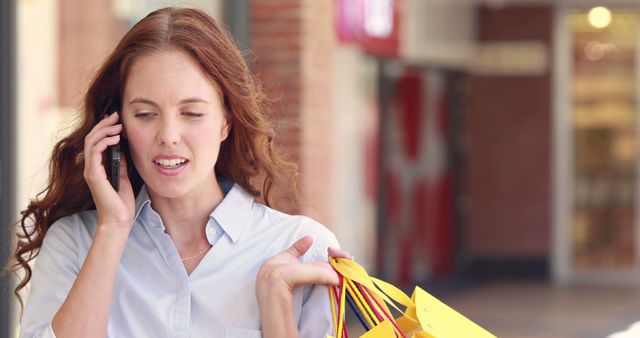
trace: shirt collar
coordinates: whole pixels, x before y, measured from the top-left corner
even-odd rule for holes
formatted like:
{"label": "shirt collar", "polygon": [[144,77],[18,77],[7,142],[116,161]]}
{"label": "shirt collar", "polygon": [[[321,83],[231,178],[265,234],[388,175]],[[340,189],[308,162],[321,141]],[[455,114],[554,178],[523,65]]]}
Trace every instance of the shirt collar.
{"label": "shirt collar", "polygon": [[[219,205],[213,211],[210,215],[220,225],[224,232],[228,235],[235,244],[245,228],[251,221],[252,216],[253,196],[236,183],[230,182],[233,184],[228,186],[230,189]],[[225,187],[222,182],[221,186],[224,192]]]}
{"label": "shirt collar", "polygon": [[[236,183],[229,179],[219,177],[218,182],[225,196],[218,206],[211,212],[210,217],[214,219],[220,226],[224,232],[228,235],[235,244],[251,219],[251,210],[253,206],[253,196]],[[136,198],[136,214],[134,221],[138,218],[145,205],[150,207],[151,203],[145,184],[140,190]]]}
{"label": "shirt collar", "polygon": [[151,203],[146,186],[147,185],[142,185],[142,186],[136,198],[135,205],[136,215],[135,213],[134,221],[136,221],[145,205],[150,205]]}

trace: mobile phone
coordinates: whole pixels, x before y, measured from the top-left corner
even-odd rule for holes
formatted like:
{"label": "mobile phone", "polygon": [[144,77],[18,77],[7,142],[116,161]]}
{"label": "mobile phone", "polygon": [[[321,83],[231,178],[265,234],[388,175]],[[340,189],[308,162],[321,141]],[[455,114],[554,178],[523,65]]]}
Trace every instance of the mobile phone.
{"label": "mobile phone", "polygon": [[[120,148],[120,143],[114,145],[108,146],[103,157],[103,163],[108,179],[115,190],[119,192],[120,162],[121,155]],[[115,110],[111,110],[110,113],[111,114],[115,113]]]}

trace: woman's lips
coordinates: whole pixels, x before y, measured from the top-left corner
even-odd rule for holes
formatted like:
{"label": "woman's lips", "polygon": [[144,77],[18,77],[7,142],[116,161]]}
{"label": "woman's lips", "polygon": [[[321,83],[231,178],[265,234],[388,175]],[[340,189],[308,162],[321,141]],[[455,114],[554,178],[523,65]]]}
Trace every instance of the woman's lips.
{"label": "woman's lips", "polygon": [[174,176],[178,175],[184,171],[189,164],[189,161],[187,161],[182,164],[181,164],[174,168],[170,168],[164,167],[159,164],[155,162],[153,162],[154,166],[155,167],[157,171],[166,176]]}

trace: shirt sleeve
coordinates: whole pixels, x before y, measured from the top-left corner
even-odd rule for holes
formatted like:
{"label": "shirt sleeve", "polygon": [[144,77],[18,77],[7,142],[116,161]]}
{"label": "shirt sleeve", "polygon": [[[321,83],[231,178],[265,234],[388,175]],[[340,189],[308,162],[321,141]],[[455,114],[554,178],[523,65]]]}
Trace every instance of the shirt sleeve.
{"label": "shirt sleeve", "polygon": [[79,272],[79,260],[76,242],[77,238],[76,231],[78,225],[67,218],[63,218],[55,222],[49,229],[46,234],[34,265],[32,277],[30,281],[30,292],[22,318],[20,332],[20,338],[56,338],[50,322],[66,298]]}
{"label": "shirt sleeve", "polygon": [[[333,321],[331,311],[331,306],[329,288],[323,285],[312,285],[305,288],[303,296],[303,301],[300,314],[300,318],[298,326],[301,337],[320,338],[326,338],[327,334],[332,334],[333,328]],[[321,261],[328,262],[327,247],[340,248],[339,244],[334,234],[322,226],[318,224],[324,231],[322,236],[315,235],[314,244],[312,248],[312,255],[308,261]]]}

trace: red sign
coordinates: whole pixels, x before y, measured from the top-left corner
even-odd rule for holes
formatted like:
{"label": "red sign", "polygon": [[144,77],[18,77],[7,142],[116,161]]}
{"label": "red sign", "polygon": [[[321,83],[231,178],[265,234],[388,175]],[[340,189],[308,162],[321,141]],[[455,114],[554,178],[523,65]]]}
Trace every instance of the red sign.
{"label": "red sign", "polygon": [[336,6],[337,16],[336,20],[338,36],[339,40],[346,43],[354,43],[358,45],[365,51],[372,54],[393,57],[398,56],[399,34],[400,8],[401,0],[336,0]]}

